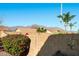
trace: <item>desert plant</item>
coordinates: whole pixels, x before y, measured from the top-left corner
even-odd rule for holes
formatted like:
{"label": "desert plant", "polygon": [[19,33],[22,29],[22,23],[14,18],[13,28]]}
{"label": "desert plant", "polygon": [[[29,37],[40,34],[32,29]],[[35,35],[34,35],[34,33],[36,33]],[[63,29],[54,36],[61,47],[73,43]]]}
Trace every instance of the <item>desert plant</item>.
{"label": "desert plant", "polygon": [[66,12],[68,13],[63,13],[63,15],[59,15],[58,18],[61,18],[61,22],[63,22],[64,23],[65,31],[67,31],[67,27],[69,23],[75,16],[76,15],[70,15],[70,12]]}
{"label": "desert plant", "polygon": [[41,32],[42,33],[47,31],[47,29],[42,27],[38,27],[40,28],[37,28],[37,32]]}
{"label": "desert plant", "polygon": [[[5,37],[4,37],[1,39],[3,44],[4,50],[12,55],[16,55],[17,56],[22,55],[23,52],[25,53],[29,52],[30,44],[30,39],[26,36],[19,34],[15,35],[9,35]],[[28,50],[29,51],[25,52],[24,51]],[[27,54],[26,53],[26,55],[27,55]]]}

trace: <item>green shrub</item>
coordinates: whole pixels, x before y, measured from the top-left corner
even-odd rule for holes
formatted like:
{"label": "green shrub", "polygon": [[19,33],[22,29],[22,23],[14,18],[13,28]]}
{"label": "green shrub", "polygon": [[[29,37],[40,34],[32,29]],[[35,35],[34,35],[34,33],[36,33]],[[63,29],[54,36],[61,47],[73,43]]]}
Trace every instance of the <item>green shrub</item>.
{"label": "green shrub", "polygon": [[67,45],[71,48],[69,49],[74,49],[74,48],[76,45],[76,40],[69,40]]}
{"label": "green shrub", "polygon": [[37,32],[42,32],[42,33],[47,31],[47,29],[42,27],[38,27],[40,28],[37,28]]}
{"label": "green shrub", "polygon": [[[9,35],[1,39],[3,44],[4,50],[11,54],[11,55],[15,55],[16,56],[22,55],[23,52],[25,53],[29,52],[30,44],[30,39],[26,36],[19,34],[17,35]],[[29,51],[25,52],[24,51],[28,50]]]}

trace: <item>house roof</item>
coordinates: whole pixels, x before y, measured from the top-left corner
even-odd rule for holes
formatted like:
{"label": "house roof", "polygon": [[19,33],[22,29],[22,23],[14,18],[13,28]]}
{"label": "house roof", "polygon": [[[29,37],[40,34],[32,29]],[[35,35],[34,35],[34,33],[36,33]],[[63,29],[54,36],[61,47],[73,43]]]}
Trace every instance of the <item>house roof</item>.
{"label": "house roof", "polygon": [[28,28],[18,28],[16,29],[21,31],[19,32],[26,33],[36,33],[36,29]]}

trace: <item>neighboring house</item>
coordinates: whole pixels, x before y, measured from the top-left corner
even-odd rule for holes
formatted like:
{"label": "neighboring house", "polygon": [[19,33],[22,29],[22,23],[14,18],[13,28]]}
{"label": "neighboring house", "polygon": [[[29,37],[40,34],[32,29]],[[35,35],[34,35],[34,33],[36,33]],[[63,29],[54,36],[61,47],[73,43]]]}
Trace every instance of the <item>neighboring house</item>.
{"label": "neighboring house", "polygon": [[5,32],[9,29],[2,26],[0,26],[0,38],[1,38],[8,35],[8,34]]}
{"label": "neighboring house", "polygon": [[51,30],[50,32],[48,29],[46,33],[52,34]]}
{"label": "neighboring house", "polygon": [[21,30],[22,29],[18,28],[17,27],[16,32],[21,32]]}
{"label": "neighboring house", "polygon": [[62,29],[60,28],[49,28],[51,29],[47,29],[53,34],[64,33],[66,32]]}
{"label": "neighboring house", "polygon": [[36,33],[36,29],[28,28],[17,28],[16,31],[18,33],[22,33],[23,34],[28,33],[33,34],[31,33]]}
{"label": "neighboring house", "polygon": [[[9,27],[9,29],[5,32],[9,34],[10,35],[17,34],[21,33],[15,28]],[[16,32],[16,30],[17,30],[17,31]]]}
{"label": "neighboring house", "polygon": [[14,28],[10,28],[6,31],[9,32],[16,32],[16,29]]}

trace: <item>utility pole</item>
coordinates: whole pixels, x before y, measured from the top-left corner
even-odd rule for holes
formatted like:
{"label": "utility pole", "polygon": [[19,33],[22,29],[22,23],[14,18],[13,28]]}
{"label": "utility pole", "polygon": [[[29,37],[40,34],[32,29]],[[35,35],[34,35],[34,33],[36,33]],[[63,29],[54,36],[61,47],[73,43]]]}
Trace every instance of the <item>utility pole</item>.
{"label": "utility pole", "polygon": [[60,4],[60,15],[62,15],[63,8],[61,7],[63,7],[61,2]]}

